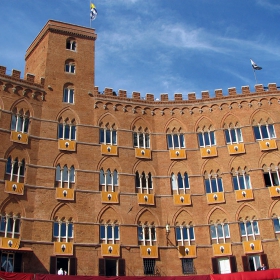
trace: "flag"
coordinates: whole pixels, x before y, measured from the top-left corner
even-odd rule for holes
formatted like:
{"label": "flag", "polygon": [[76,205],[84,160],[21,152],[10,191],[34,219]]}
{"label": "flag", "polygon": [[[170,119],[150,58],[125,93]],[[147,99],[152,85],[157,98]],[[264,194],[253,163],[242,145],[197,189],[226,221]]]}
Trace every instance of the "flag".
{"label": "flag", "polygon": [[249,60],[251,60],[251,64],[254,70],[260,70],[263,68],[259,66],[251,59]]}
{"label": "flag", "polygon": [[95,19],[97,16],[97,11],[94,4],[92,2],[90,5],[90,18],[91,20],[95,20]]}

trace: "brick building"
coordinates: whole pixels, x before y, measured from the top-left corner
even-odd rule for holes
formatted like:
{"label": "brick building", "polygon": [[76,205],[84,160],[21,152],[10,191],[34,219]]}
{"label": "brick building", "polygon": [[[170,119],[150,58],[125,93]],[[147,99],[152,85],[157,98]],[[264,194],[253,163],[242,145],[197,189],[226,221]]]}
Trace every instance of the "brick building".
{"label": "brick building", "polygon": [[161,94],[160,100],[155,100],[153,94],[146,94],[145,99],[136,91],[129,98],[125,90],[114,91],[108,88],[101,92],[95,85],[94,78],[95,70],[94,66],[96,33],[92,29],[50,20],[27,49],[24,79],[20,78],[20,71],[13,70],[11,75],[7,75],[5,66],[0,66],[0,168],[1,172],[0,189],[0,244],[2,269],[9,271],[41,273],[56,273],[60,267],[72,275],[170,275],[203,274],[256,270],[262,263],[271,268],[279,267],[279,243],[280,191],[278,138],[280,134],[280,92],[275,84],[269,84],[267,88],[257,84],[253,92],[246,86],[239,91],[231,87],[226,94],[217,89],[212,98],[206,90],[198,100],[192,92],[185,101],[179,93],[174,95],[174,100],[170,100],[167,94]]}

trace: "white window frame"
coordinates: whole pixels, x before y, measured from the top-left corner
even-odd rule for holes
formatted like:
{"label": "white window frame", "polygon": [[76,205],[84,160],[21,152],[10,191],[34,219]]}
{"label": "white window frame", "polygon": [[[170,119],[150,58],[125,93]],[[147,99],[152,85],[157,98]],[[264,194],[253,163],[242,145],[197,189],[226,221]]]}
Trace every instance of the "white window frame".
{"label": "white window frame", "polygon": [[11,126],[11,130],[14,131],[28,134],[29,122],[29,115],[15,114],[16,113],[12,114]]}
{"label": "white window frame", "polygon": [[[180,192],[178,191],[183,190],[183,194],[186,194],[186,190],[189,190],[190,188],[188,173],[186,172],[185,171],[183,177],[179,171],[176,176],[176,174],[174,173],[171,174],[171,187],[173,191],[175,190],[178,195],[179,193]],[[180,181],[179,183],[178,179],[181,180],[181,185],[184,187],[180,188],[179,189]],[[187,179],[187,187],[186,184],[185,177],[187,176],[186,181]],[[180,177],[179,175],[180,173]]]}
{"label": "white window frame", "polygon": [[[278,166],[275,166],[275,171],[271,170],[273,169],[269,167],[267,167],[267,172],[263,171],[264,175],[267,174],[269,175],[270,182],[270,186],[268,187],[273,186],[279,186],[280,182],[280,179],[279,170]],[[274,176],[275,174],[277,178],[278,184],[273,184],[273,182],[274,180],[277,181],[274,179],[273,181],[273,177],[276,177]]]}
{"label": "white window frame", "polygon": [[[230,237],[230,231],[229,224],[227,223],[222,223],[218,224],[214,224],[210,225],[210,231],[211,239],[212,241],[216,241],[216,244],[219,244],[221,239],[222,241],[222,243],[226,243],[226,239],[229,239]],[[222,236],[219,235],[220,232],[218,228],[221,228],[222,232]],[[215,236],[212,235],[212,230],[215,230]]]}
{"label": "white window frame", "polygon": [[[216,144],[216,142],[215,131],[210,130],[208,131],[202,131],[198,133],[199,146],[202,148],[215,146]],[[209,144],[206,144],[206,137],[208,138]],[[213,137],[213,142],[212,144],[212,139],[211,134]],[[200,137],[202,141],[202,146],[201,144]]]}
{"label": "white window frame", "polygon": [[[67,140],[74,141],[76,140],[76,125],[72,124],[73,123],[68,124],[64,122],[65,123],[59,123],[58,126],[58,138],[63,140]],[[69,126],[69,137],[67,138],[65,137],[66,127]],[[72,132],[74,128],[75,130],[75,135],[73,136],[75,136],[72,140]],[[60,128],[62,131],[62,137],[60,137]],[[62,125],[62,129],[61,127]]]}
{"label": "white window frame", "polygon": [[[258,141],[266,140],[269,139],[267,140],[275,139],[276,137],[274,126],[274,124],[259,124],[254,126],[253,126],[255,138]],[[266,132],[268,136],[267,138],[263,137],[262,128],[265,127],[266,131]],[[255,132],[255,128],[257,129],[258,127],[258,133],[259,131],[260,138],[257,138]],[[272,129],[272,131],[269,130]]]}
{"label": "white window frame", "polygon": [[[117,130],[116,130],[112,128],[109,129],[105,127],[104,128],[100,128],[100,142],[101,144],[110,145],[117,145]],[[110,131],[110,139],[108,140],[111,140],[107,142],[107,131]],[[101,135],[103,135],[103,140],[102,142]],[[114,137],[115,139],[115,141],[113,141],[113,139]],[[115,134],[115,137],[114,136]]]}
{"label": "white window frame", "polygon": [[[156,236],[156,227],[152,225],[142,225],[138,226],[138,241],[143,242],[141,243],[145,246],[148,245],[152,246],[154,241],[155,243],[157,239]],[[146,235],[145,235],[147,228],[148,230],[148,238],[146,238]],[[153,230],[154,232],[154,234],[152,232]],[[154,238],[153,239],[153,234],[154,236]],[[142,235],[142,239],[141,237]]]}
{"label": "white window frame", "polygon": [[[20,178],[24,178],[25,174],[25,160],[19,161],[17,157],[15,160],[12,160],[11,155],[7,160],[6,167],[6,174],[10,174],[10,181],[14,181],[13,180],[15,176],[17,178],[16,182],[18,183],[20,182]],[[11,168],[10,173],[7,169],[8,169],[8,164],[11,164]],[[16,166],[17,163],[17,173],[14,173],[14,170]]]}
{"label": "white window frame", "polygon": [[[225,136],[227,145],[228,144],[242,143],[243,141],[242,133],[241,128],[235,127],[233,128],[229,128],[225,130]],[[235,136],[236,141],[233,141],[232,138],[232,134],[236,135]],[[227,137],[228,139],[229,137],[229,141],[227,141]],[[227,136],[228,134],[228,137]]]}
{"label": "white window frame", "polygon": [[[60,187],[63,188],[63,183],[67,183],[67,188],[70,189],[71,185],[71,183],[75,183],[75,169],[73,165],[69,168],[65,164],[62,169],[59,163],[56,167],[56,180],[57,182],[60,182]],[[60,176],[59,180],[57,180],[58,179],[58,175],[61,175]],[[65,180],[64,178],[66,177],[67,179]],[[59,174],[57,173],[59,172]]]}
{"label": "white window frame", "polygon": [[108,191],[108,187],[111,187],[111,191],[114,192],[115,192],[115,189],[118,185],[118,173],[116,169],[112,172],[108,168],[104,173],[104,171],[102,168],[100,171],[100,185],[105,187],[104,191],[106,192]]}
{"label": "white window frame", "polygon": [[[118,241],[120,240],[120,229],[118,224],[114,224],[115,223],[111,224],[104,224],[100,225],[100,239],[106,244],[110,243],[108,242],[111,241],[113,245],[114,244]],[[108,232],[110,229],[112,233],[112,238],[108,237]],[[101,227],[104,227],[104,237],[102,237],[102,234]],[[115,236],[115,229],[117,229],[117,236]]]}
{"label": "white window frame", "polygon": [[[251,181],[250,179],[250,175],[245,173],[247,172],[244,170],[241,171],[242,175],[241,176],[239,171],[235,172],[235,176],[232,177],[233,181],[233,184],[234,190],[243,190],[252,189]],[[242,181],[244,185],[245,188],[241,188],[240,181]],[[238,184],[235,184],[234,179],[235,178],[236,178],[236,183]]]}
{"label": "white window frame", "polygon": [[[179,241],[183,247],[184,245],[184,244],[186,241],[189,246],[191,245],[191,241],[195,241],[195,234],[194,227],[189,225],[184,226],[182,225],[178,226],[176,226],[175,229],[176,240],[179,244]],[[187,234],[187,238],[185,240],[184,236],[184,232],[185,230]],[[178,228],[180,232],[180,239],[179,237],[177,233],[177,232]],[[191,234],[192,236],[193,234],[193,238],[191,238]],[[191,233],[192,230],[192,234]]]}
{"label": "white window frame", "polygon": [[[64,240],[65,238],[65,242],[69,242],[69,239],[73,239],[74,237],[74,224],[72,222],[68,221],[64,221],[59,220],[61,221],[54,221],[53,228],[53,237],[58,239],[58,242],[61,242],[63,238]],[[68,234],[69,229],[69,225],[73,226],[72,227],[72,234],[70,237]],[[62,235],[62,224],[65,224],[65,235]],[[55,227],[56,223],[58,226],[58,235],[55,235]]]}
{"label": "white window frame", "polygon": [[[76,51],[77,47],[77,45],[76,41],[71,39],[67,39],[66,42],[66,48],[67,50]],[[68,45],[69,43],[69,48],[67,47]]]}
{"label": "white window frame", "polygon": [[[167,134],[167,140],[168,148],[169,150],[180,149],[185,148],[185,143],[184,134],[180,133],[170,133],[172,134]],[[173,138],[177,137],[178,146],[175,146],[175,139]],[[171,145],[169,145],[170,143],[169,139],[170,141],[171,139]]]}
{"label": "white window frame", "polygon": [[[204,180],[205,184],[205,189],[206,193],[213,193],[224,192],[223,183],[222,178],[217,175],[219,174],[208,174],[208,178]],[[215,182],[217,190],[217,192],[213,191],[214,185],[213,187],[213,182]],[[208,182],[210,190],[210,192],[207,191],[207,182]],[[221,186],[222,190],[220,190],[219,181],[221,184]]]}
{"label": "white window frame", "polygon": [[[149,172],[146,176],[145,172],[139,173],[137,171],[135,175],[136,177],[138,173],[139,186],[136,185],[136,189],[140,189],[140,193],[143,193],[143,190],[146,190],[146,193],[149,194],[149,190],[150,192],[153,188],[153,181],[151,172]],[[150,179],[151,183],[149,186],[149,173],[150,175]],[[143,186],[143,181],[141,180],[145,180],[145,186]],[[143,177],[143,173],[144,173],[145,177],[144,179]]]}
{"label": "white window frame", "polygon": [[65,65],[65,72],[68,73],[75,74],[76,67],[75,63],[71,61],[72,62],[66,62]]}
{"label": "white window frame", "polygon": [[[256,241],[256,236],[260,235],[260,233],[258,223],[256,220],[252,220],[248,221],[249,220],[241,222],[240,223],[240,232],[242,237],[246,237],[246,240],[247,242],[252,235],[254,241],[255,239]],[[242,235],[242,230],[241,225],[243,224],[244,229],[245,233],[243,234]],[[252,231],[252,233],[248,233],[248,230],[249,226],[251,227]],[[257,230],[255,233],[255,229],[254,224],[256,225]],[[247,224],[249,225],[247,228]]]}
{"label": "white window frame", "polygon": [[[20,219],[19,217],[15,215],[13,216],[7,214],[5,215],[1,215],[1,221],[0,219],[1,224],[0,232],[4,233],[4,237],[8,237],[8,234],[11,235],[11,238],[15,238],[15,235],[18,236],[20,235]],[[2,222],[5,223],[5,227],[4,232],[1,228],[2,228]],[[12,221],[12,230],[9,230],[8,226]],[[16,231],[16,227],[18,227],[18,231]]]}
{"label": "white window frame", "polygon": [[75,102],[74,95],[75,97],[75,92],[74,88],[65,87],[63,93],[63,102],[65,103],[74,104]]}
{"label": "white window frame", "polygon": [[[149,149],[150,147],[150,135],[149,133],[139,132],[133,132],[133,143],[134,147],[138,148]],[[135,143],[135,139],[136,141],[138,143]]]}

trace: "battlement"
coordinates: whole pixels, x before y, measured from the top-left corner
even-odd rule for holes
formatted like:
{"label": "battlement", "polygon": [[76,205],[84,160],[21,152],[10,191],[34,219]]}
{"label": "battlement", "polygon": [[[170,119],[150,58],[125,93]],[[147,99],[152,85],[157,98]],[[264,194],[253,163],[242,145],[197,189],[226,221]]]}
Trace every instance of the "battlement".
{"label": "battlement", "polygon": [[228,93],[224,93],[222,89],[216,89],[213,96],[207,91],[202,91],[200,100],[196,97],[196,93],[188,93],[187,99],[183,99],[183,93],[175,93],[173,100],[169,99],[169,94],[165,93],[160,94],[160,98],[154,98],[154,94],[147,93],[145,97],[141,97],[141,94],[138,92],[132,92],[132,96],[128,97],[126,90],[119,90],[117,94],[112,88],[105,88],[103,92],[100,92],[97,86],[94,89],[93,95],[91,92],[88,93],[96,97],[101,96],[111,97],[123,99],[127,98],[127,99],[148,101],[151,102],[160,102],[187,101],[191,102],[200,101],[207,101],[213,99],[219,99],[231,97],[241,97],[250,95],[255,94],[268,94],[279,93],[280,89],[275,83],[270,83],[267,87],[260,84],[256,84],[253,91],[250,90],[249,86],[241,86],[241,92],[237,92],[236,87],[228,88]]}
{"label": "battlement", "polygon": [[21,79],[20,77],[21,75],[21,71],[20,71],[13,69],[11,75],[7,75],[6,72],[6,67],[0,65],[0,77],[6,78],[12,82],[13,81],[19,83],[25,84],[27,86],[32,86],[36,87],[43,88],[45,84],[45,78],[41,78],[40,80],[40,84],[36,83],[35,82],[35,77],[33,74],[27,73],[25,79]]}

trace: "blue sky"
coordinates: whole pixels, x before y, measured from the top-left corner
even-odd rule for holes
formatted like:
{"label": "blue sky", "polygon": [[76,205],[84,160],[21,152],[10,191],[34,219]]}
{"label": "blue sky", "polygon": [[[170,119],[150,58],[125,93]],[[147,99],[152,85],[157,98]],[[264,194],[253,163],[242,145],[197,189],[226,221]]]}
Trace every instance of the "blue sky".
{"label": "blue sky", "polygon": [[[256,71],[257,83],[266,86],[270,83],[277,83],[280,87],[280,1],[271,0],[93,0],[99,14],[91,25],[96,31],[98,37],[96,43],[95,82],[101,92],[106,87],[113,88],[114,92],[120,89],[126,89],[129,97],[133,91],[140,92],[143,97],[148,93],[153,93],[157,98],[162,93],[169,93],[169,99],[173,99],[175,93],[182,93],[185,99],[190,92],[196,92],[198,99],[201,95],[201,91],[208,90],[212,96],[215,89],[222,89],[225,93],[229,87],[236,87],[239,93],[242,86],[249,85],[253,92],[256,81],[250,62],[251,57],[263,70]],[[13,68],[24,72],[24,57],[26,49],[49,19],[90,27],[89,10],[90,0],[1,0],[0,15],[0,65],[6,66],[8,75]]]}

